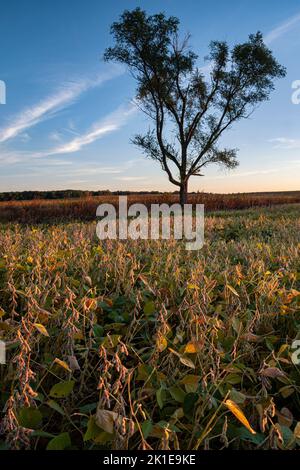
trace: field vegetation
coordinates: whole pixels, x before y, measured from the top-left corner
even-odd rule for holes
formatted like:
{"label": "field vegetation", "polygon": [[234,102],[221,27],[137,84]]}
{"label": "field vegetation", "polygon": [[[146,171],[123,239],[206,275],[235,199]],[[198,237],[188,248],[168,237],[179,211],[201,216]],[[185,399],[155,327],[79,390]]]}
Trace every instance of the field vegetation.
{"label": "field vegetation", "polygon": [[[0,337],[7,344],[7,365],[1,365],[1,447],[11,449],[225,449],[293,449],[300,445],[300,368],[292,359],[292,342],[300,337],[300,204],[211,213],[206,216],[205,245],[201,251],[187,252],[183,243],[173,241],[98,241],[95,232],[95,222],[76,221],[52,224],[34,224],[2,223],[0,231]],[[62,201],[58,206],[44,201],[28,203],[33,220],[38,212],[64,217],[72,206],[70,201]],[[26,203],[10,203],[16,219],[29,218]],[[79,219],[88,216],[84,211],[95,201],[73,202],[80,209]],[[228,196],[227,203],[234,201],[238,208],[242,198]]]}
{"label": "field vegetation", "polygon": [[[64,197],[60,199],[54,199],[12,200],[0,202],[0,222],[39,223],[43,223],[69,221],[94,221],[97,207],[102,203],[111,203],[118,209],[119,195],[122,193],[112,193],[105,195],[82,195],[82,197]],[[233,210],[257,207],[265,207],[289,203],[300,203],[300,191],[290,191],[292,192],[256,193],[224,194],[204,193],[190,193],[188,203],[199,204],[205,204],[205,211]],[[174,193],[133,193],[125,194],[128,198],[128,204],[143,203],[148,207],[152,204],[168,203],[169,204],[178,203],[178,194]],[[55,197],[55,193],[51,195]]]}

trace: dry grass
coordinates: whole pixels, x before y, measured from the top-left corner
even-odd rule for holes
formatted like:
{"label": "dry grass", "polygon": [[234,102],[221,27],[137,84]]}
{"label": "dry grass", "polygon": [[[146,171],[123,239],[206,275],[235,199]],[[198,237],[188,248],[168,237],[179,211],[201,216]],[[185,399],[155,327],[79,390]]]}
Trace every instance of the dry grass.
{"label": "dry grass", "polygon": [[291,362],[291,344],[299,333],[300,289],[300,205],[222,213],[206,217],[206,244],[200,252],[187,252],[181,243],[170,241],[115,241],[99,242],[95,236],[95,223],[75,223],[47,226],[3,225],[0,234],[0,296],[1,314],[0,333],[8,346],[8,362],[1,369],[2,447],[41,449],[45,448],[182,449],[223,449],[227,447],[247,449],[293,448],[300,444],[299,421],[300,378],[299,367]]}

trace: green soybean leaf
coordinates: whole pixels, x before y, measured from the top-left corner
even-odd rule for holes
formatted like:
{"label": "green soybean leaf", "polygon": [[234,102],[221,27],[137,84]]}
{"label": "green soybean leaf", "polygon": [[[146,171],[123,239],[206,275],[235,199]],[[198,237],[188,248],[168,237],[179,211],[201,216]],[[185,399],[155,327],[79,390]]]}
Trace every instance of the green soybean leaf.
{"label": "green soybean leaf", "polygon": [[158,405],[161,410],[163,408],[165,399],[166,393],[164,389],[165,388],[159,387],[161,388],[157,390],[156,395]]}
{"label": "green soybean leaf", "polygon": [[66,448],[71,446],[71,441],[69,433],[65,432],[66,433],[62,433],[50,440],[48,444],[46,449],[49,450],[63,450]]}
{"label": "green soybean leaf", "polygon": [[176,386],[173,386],[168,389],[168,390],[171,395],[173,399],[180,403],[183,403],[186,394],[181,388]]}
{"label": "green soybean leaf", "polygon": [[147,420],[143,422],[141,426],[144,438],[147,439],[150,434],[152,430],[153,426],[152,422],[149,420]]}
{"label": "green soybean leaf", "polygon": [[95,421],[95,417],[93,416],[92,415],[89,419],[87,427],[87,429],[83,438],[84,441],[89,441],[87,440],[95,439],[98,435],[102,433],[103,431],[102,429],[98,427]]}
{"label": "green soybean leaf", "polygon": [[75,382],[71,380],[72,381],[66,381],[60,382],[56,384],[52,387],[50,391],[50,395],[51,397],[60,398],[64,398],[68,396],[72,392]]}
{"label": "green soybean leaf", "polygon": [[196,393],[189,393],[185,396],[183,404],[183,410],[186,417],[190,418],[193,416],[195,405],[199,397],[200,396]]}
{"label": "green soybean leaf", "polygon": [[63,416],[65,415],[65,413],[61,406],[55,401],[54,400],[50,400],[46,402],[46,403],[49,407],[53,409],[59,413]]}
{"label": "green soybean leaf", "polygon": [[156,309],[155,304],[153,301],[148,301],[144,306],[144,314],[148,316],[153,314],[154,313]]}
{"label": "green soybean leaf", "polygon": [[19,410],[18,417],[18,421],[19,425],[25,428],[33,429],[37,429],[40,425],[42,421],[42,416],[41,412],[37,409],[32,407],[24,407]]}

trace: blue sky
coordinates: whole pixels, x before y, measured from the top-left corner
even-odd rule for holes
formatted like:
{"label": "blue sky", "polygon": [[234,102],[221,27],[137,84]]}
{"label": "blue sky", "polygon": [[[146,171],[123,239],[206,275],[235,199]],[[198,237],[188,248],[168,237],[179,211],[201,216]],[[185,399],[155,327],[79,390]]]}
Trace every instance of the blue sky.
{"label": "blue sky", "polygon": [[170,0],[150,1],[116,0],[110,4],[99,0],[28,0],[24,3],[17,0],[2,0],[0,25],[0,79],[6,83],[6,104],[0,104],[0,191],[35,189],[39,190],[76,188],[89,189],[175,190],[158,165],[146,159],[130,143],[131,135],[148,129],[149,123],[146,117],[132,107],[131,100],[134,96],[135,85],[131,76],[122,67],[103,63],[101,59],[104,50],[111,42],[109,28],[125,8],[131,9],[139,6],[151,13],[160,11],[180,17],[182,31],[191,33],[191,45],[199,56],[199,66],[203,65],[209,42],[214,39],[226,40],[231,44],[245,40],[250,33],[261,30],[279,62],[287,67],[287,77],[278,82],[269,102],[262,104],[248,120],[239,123],[222,139],[225,145],[239,148],[240,167],[231,172],[225,172],[217,167],[206,168],[205,177],[191,179],[190,190],[220,192],[236,192],[266,190],[300,190],[300,106],[292,103],[292,83],[300,78],[299,58],[300,46],[300,5],[298,0],[266,0],[222,1]]}

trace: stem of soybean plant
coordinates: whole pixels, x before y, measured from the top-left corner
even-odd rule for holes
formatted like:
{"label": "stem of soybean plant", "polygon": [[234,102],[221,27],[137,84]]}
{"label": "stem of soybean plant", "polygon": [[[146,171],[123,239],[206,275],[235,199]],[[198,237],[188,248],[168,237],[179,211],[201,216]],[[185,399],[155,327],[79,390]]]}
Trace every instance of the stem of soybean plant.
{"label": "stem of soybean plant", "polygon": [[218,413],[228,396],[230,392],[229,390],[226,395],[215,412],[210,419],[207,424],[204,430],[201,435],[196,442],[195,448],[192,450],[198,450],[198,449],[202,442],[205,438],[210,432],[213,427],[211,425]]}

